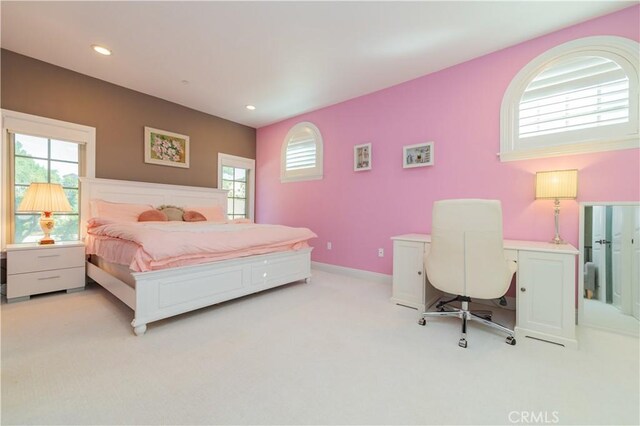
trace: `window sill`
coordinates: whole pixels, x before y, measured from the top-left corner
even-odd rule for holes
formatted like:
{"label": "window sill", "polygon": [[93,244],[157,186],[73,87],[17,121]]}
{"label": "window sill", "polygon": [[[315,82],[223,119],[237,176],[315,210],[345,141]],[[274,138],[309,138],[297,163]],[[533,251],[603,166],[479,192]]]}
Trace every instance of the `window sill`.
{"label": "window sill", "polygon": [[280,183],[289,183],[302,181],[321,180],[323,179],[323,175],[312,175],[314,176],[310,176],[288,177],[281,177],[280,181],[282,182]]}
{"label": "window sill", "polygon": [[501,162],[505,162],[532,159],[546,158],[569,155],[573,155],[631,149],[636,149],[640,148],[640,140],[636,134],[634,136],[620,140],[615,140],[604,142],[603,141],[568,145],[543,148],[539,149],[526,149],[502,152],[498,154]]}

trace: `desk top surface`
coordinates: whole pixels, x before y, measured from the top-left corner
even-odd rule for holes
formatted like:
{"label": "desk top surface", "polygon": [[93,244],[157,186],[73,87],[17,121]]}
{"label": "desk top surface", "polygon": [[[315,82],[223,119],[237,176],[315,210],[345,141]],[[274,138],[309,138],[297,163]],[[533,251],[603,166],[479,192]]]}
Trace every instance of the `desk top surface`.
{"label": "desk top surface", "polygon": [[[534,241],[514,240],[504,240],[504,248],[507,250],[514,250],[533,251],[559,253],[572,254],[576,255],[580,252],[576,248],[569,244],[556,244],[549,242]],[[430,243],[432,237],[428,234],[422,234],[414,233],[412,234],[405,234],[391,237],[392,240],[397,240]]]}

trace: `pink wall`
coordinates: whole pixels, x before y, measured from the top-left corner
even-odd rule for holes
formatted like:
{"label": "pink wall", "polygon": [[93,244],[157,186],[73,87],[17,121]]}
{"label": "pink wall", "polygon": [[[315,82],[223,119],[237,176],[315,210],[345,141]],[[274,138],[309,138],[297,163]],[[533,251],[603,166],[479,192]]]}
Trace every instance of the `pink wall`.
{"label": "pink wall", "polygon": [[[320,237],[313,241],[313,260],[326,263],[388,274],[392,272],[392,251],[391,236],[405,233],[430,231],[432,202],[439,199],[470,197],[502,200],[505,238],[545,241],[553,236],[553,201],[534,201],[534,172],[542,170],[579,168],[579,192],[577,201],[562,201],[560,234],[573,245],[578,246],[579,201],[628,201],[640,199],[640,154],[638,149],[533,160],[501,163],[496,155],[499,150],[500,105],[505,90],[518,71],[538,55],[559,44],[578,38],[595,35],[615,35],[639,40],[640,6],[630,8],[526,42],[399,85],[258,129],[257,136],[257,189],[256,214],[258,222],[310,227]],[[280,155],[282,142],[290,127],[300,121],[312,121],[320,130],[324,140],[324,180],[280,184]],[[402,169],[402,146],[434,140],[435,166],[412,169]],[[353,172],[353,145],[372,142],[372,171]],[[385,248],[385,258],[377,258],[378,247]],[[331,252],[325,248],[328,241],[334,243]]]}

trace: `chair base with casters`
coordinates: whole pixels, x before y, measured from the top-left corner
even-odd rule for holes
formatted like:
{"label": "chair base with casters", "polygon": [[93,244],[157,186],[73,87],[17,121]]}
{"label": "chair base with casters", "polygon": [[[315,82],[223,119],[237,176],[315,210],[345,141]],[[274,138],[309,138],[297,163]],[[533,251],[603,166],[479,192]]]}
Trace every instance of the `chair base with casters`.
{"label": "chair base with casters", "polygon": [[[459,341],[459,346],[463,348],[467,347],[466,333],[467,327],[467,321],[476,321],[503,332],[507,334],[506,343],[510,345],[516,345],[516,340],[514,336],[514,331],[507,328],[491,320],[491,311],[470,311],[467,304],[472,300],[468,297],[462,296],[457,296],[451,300],[438,302],[436,307],[439,311],[431,312],[424,312],[418,322],[421,325],[426,325],[426,317],[459,317],[462,321],[461,337]],[[454,301],[461,301],[461,309],[453,308],[446,305]]]}
{"label": "chair base with casters", "polygon": [[[447,305],[453,302],[462,302],[466,301],[470,302],[471,300],[470,298],[458,295],[451,299],[447,300],[442,300],[438,301],[436,305],[436,309],[440,312],[445,312],[445,307],[451,308]],[[492,320],[492,311],[486,310],[475,310],[470,312],[484,318],[488,320]],[[503,296],[500,300],[500,306],[506,306],[506,300]],[[448,311],[453,313],[453,310]],[[504,298],[504,304],[502,301]],[[455,309],[454,307],[450,309]]]}

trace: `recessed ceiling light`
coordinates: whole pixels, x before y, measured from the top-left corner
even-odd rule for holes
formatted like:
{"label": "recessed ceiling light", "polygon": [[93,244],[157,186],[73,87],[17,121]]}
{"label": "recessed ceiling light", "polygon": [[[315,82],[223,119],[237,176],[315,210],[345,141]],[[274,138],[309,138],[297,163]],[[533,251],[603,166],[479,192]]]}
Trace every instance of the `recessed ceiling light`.
{"label": "recessed ceiling light", "polygon": [[184,85],[188,85],[189,83],[189,81],[187,80],[183,80],[180,82]]}
{"label": "recessed ceiling light", "polygon": [[250,110],[254,110],[257,108],[253,105],[246,105],[246,109]]}
{"label": "recessed ceiling light", "polygon": [[95,44],[90,47],[92,47],[94,51],[103,55],[108,56],[112,54],[112,51],[109,49],[105,47],[99,45],[95,45]]}

